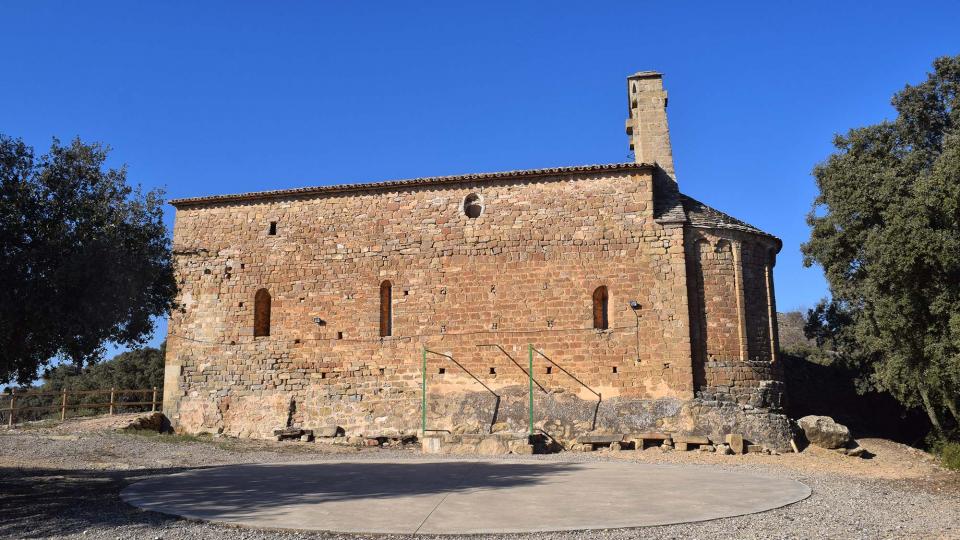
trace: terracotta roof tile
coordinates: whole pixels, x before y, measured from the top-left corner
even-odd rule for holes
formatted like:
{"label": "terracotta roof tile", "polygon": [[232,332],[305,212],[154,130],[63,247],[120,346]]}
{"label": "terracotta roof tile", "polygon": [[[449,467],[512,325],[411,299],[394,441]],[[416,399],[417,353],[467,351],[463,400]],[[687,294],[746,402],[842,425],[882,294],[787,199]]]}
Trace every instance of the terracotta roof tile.
{"label": "terracotta roof tile", "polygon": [[589,165],[484,173],[479,173],[448,176],[428,177],[367,183],[331,185],[237,194],[174,199],[169,202],[177,208],[208,204],[242,202],[323,194],[387,189],[450,184],[469,182],[482,182],[516,178],[532,178],[588,172],[618,171],[629,170],[651,170],[654,165],[631,163]]}

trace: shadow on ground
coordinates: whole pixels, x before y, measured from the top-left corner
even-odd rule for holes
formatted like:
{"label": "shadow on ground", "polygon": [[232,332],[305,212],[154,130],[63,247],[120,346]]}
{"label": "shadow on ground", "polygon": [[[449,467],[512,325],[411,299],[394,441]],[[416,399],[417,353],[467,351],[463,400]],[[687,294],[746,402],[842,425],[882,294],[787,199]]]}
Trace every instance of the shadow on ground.
{"label": "shadow on ground", "polygon": [[166,468],[119,471],[17,468],[0,468],[0,538],[28,538],[53,537],[80,533],[94,526],[109,527],[147,521],[154,524],[171,519],[137,510],[120,500],[119,491],[131,483],[145,478],[168,475],[188,470],[183,468]]}
{"label": "shadow on ground", "polygon": [[[231,515],[294,504],[315,503],[439,494],[478,489],[493,489],[536,484],[549,475],[575,471],[579,465],[569,463],[535,464],[456,461],[452,462],[413,462],[409,463],[349,462],[241,465],[190,472],[180,477],[162,482],[148,482],[134,488],[139,493],[148,494],[151,505],[190,507],[201,512],[227,510]],[[238,485],[236,478],[244,478]]]}
{"label": "shadow on ground", "polygon": [[[234,514],[294,504],[438,494],[477,489],[492,489],[540,483],[546,476],[575,471],[579,466],[571,463],[538,464],[473,462],[456,462],[407,463],[351,462],[234,465],[227,468],[170,468],[115,471],[0,468],[0,537],[31,538],[77,534],[93,527],[115,527],[140,523],[156,525],[178,519],[133,508],[120,499],[119,492],[132,483],[147,480],[141,489],[149,491],[151,502],[171,502],[180,505],[188,504],[200,511],[215,511],[226,507]],[[150,479],[167,477],[176,473],[186,473],[182,480],[153,484]],[[234,480],[239,476],[246,477],[240,490]]]}

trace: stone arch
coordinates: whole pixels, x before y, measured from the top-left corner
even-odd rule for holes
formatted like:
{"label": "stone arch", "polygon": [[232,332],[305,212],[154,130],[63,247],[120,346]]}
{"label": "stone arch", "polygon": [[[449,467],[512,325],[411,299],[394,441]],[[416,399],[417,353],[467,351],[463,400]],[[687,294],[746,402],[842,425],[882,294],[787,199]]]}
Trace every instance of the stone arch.
{"label": "stone arch", "polygon": [[595,289],[592,296],[593,310],[593,329],[606,330],[609,328],[609,296],[608,289],[604,284]]}
{"label": "stone arch", "polygon": [[714,249],[714,252],[717,254],[718,258],[732,258],[732,244],[730,240],[725,239],[721,239],[716,242]]}
{"label": "stone arch", "polygon": [[392,283],[388,280],[384,280],[380,285],[380,315],[379,324],[381,337],[388,337],[392,335]]}
{"label": "stone arch", "polygon": [[264,337],[270,335],[271,325],[271,296],[266,288],[261,288],[255,292],[254,307],[254,337]]}

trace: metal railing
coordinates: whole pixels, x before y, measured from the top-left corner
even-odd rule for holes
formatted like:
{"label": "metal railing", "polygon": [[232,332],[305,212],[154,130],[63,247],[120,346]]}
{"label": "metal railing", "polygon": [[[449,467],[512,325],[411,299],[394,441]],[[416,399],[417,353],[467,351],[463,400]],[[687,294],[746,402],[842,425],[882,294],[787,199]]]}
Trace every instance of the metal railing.
{"label": "metal railing", "polygon": [[[534,384],[545,393],[549,393],[545,387],[535,380],[533,373],[534,355],[535,353],[544,359],[570,378],[596,396],[598,400],[593,410],[591,431],[596,429],[599,408],[602,401],[602,394],[594,390],[568,370],[560,365],[541,351],[535,348],[533,344],[528,344],[528,365],[526,369],[499,344],[488,343],[475,345],[479,347],[495,347],[508,357],[512,363],[525,373],[528,379],[528,435],[533,436],[537,431],[534,426]],[[421,393],[421,430],[423,434],[429,431],[444,431],[427,429],[427,354],[433,354],[450,360],[493,395],[496,399],[493,417],[490,427],[491,433],[494,424],[496,423],[501,397],[459,362],[452,356],[422,347],[421,374],[422,378]]]}
{"label": "metal railing", "polygon": [[[591,431],[595,430],[599,408],[602,401],[602,394],[594,390],[585,383],[549,357],[541,351],[536,349],[531,344],[531,357],[533,352],[537,352],[536,353],[586,389],[598,397],[598,401],[594,409]],[[532,358],[531,360],[531,367],[532,365]]]}
{"label": "metal railing", "polygon": [[501,400],[501,396],[495,392],[475,375],[453,357],[453,356],[431,350],[424,347],[422,349],[422,362],[421,369],[422,378],[421,427],[422,434],[428,431],[445,431],[443,430],[431,430],[427,429],[427,378],[426,374],[427,360],[428,353],[433,354],[448,359],[456,365],[482,386],[495,397],[494,409],[489,429],[492,434],[493,426],[496,424]]}

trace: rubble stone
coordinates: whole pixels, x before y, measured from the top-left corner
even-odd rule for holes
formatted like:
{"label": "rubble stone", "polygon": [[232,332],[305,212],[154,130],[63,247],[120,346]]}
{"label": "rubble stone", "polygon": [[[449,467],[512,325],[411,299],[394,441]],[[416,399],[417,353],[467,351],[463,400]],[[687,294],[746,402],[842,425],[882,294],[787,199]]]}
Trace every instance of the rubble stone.
{"label": "rubble stone", "polygon": [[852,441],[851,435],[849,429],[845,426],[834,421],[831,417],[823,416],[809,415],[799,419],[798,424],[809,442],[814,445],[829,449],[844,448]]}

